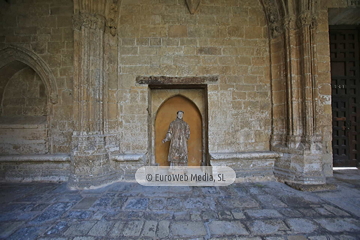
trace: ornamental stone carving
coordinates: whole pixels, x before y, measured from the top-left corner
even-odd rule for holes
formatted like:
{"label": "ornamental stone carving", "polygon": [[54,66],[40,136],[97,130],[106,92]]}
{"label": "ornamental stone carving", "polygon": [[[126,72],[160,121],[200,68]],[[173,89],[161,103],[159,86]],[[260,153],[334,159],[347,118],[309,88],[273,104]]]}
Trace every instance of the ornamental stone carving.
{"label": "ornamental stone carving", "polygon": [[307,10],[302,12],[301,12],[298,18],[298,27],[301,28],[305,27],[309,27],[313,28],[316,27],[317,23],[317,19],[315,15],[309,10]]}
{"label": "ornamental stone carving", "polygon": [[271,1],[263,1],[265,11],[267,14],[268,21],[270,30],[270,33],[272,38],[276,38],[278,36],[282,33],[283,33],[284,28],[282,23],[281,22],[281,18],[279,15],[278,11],[277,4],[274,0],[269,0]]}
{"label": "ornamental stone carving", "polygon": [[92,14],[88,13],[80,12],[80,14],[74,15],[73,20],[73,24],[74,30],[78,30],[79,32],[82,28],[95,29],[104,30],[105,24],[105,17],[102,16],[98,14]]}

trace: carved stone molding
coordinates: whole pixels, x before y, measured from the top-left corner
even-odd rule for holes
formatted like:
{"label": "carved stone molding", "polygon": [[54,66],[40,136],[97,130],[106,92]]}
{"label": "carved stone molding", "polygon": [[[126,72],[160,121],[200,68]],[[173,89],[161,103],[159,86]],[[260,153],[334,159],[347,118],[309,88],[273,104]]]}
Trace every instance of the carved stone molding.
{"label": "carved stone molding", "polygon": [[213,76],[185,77],[177,77],[157,76],[148,76],[150,77],[142,76],[138,76],[136,79],[136,83],[140,84],[159,85],[178,85],[203,84],[216,82],[218,81],[218,77],[217,76]]}
{"label": "carved stone molding", "polygon": [[201,0],[186,0],[186,3],[188,7],[190,13],[192,14],[196,13],[199,8]]}
{"label": "carved stone molding", "polygon": [[278,9],[277,4],[275,0],[266,0],[264,1],[263,2],[264,8],[268,21],[271,37],[271,38],[275,38],[281,34],[282,34],[284,30],[284,26],[282,23],[281,18],[278,12]]}
{"label": "carved stone molding", "polygon": [[299,28],[307,27],[311,27],[312,28],[316,27],[317,23],[317,17],[309,10],[305,11],[304,11],[299,14],[297,23]]}
{"label": "carved stone molding", "polygon": [[117,33],[117,21],[116,21],[118,14],[118,2],[117,0],[113,0],[113,1],[110,5],[109,10],[107,16],[106,14],[107,18],[106,23],[107,31],[109,31],[112,36],[115,36]]}
{"label": "carved stone molding", "polygon": [[97,14],[93,14],[80,12],[79,14],[73,16],[73,24],[74,30],[78,30],[79,31],[83,28],[104,30],[105,26],[105,17],[101,15]]}
{"label": "carved stone molding", "polygon": [[19,46],[11,45],[1,50],[0,51],[0,68],[1,68],[14,61],[19,61],[25,64],[33,69],[40,77],[44,83],[48,91],[49,95],[50,102],[54,104],[58,103],[58,91],[55,77],[52,72],[50,68],[44,60],[39,56],[33,52],[25,48]]}

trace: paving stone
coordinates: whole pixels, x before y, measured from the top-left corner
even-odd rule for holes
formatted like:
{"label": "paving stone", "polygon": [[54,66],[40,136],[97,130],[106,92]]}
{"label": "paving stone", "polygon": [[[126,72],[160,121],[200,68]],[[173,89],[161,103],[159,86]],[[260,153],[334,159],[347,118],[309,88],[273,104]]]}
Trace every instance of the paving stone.
{"label": "paving stone", "polygon": [[120,211],[113,219],[142,219],[144,215],[144,212],[140,211]]}
{"label": "paving stone", "polygon": [[70,194],[62,194],[55,198],[54,201],[55,202],[78,202],[84,198],[79,194],[77,193],[72,193]]}
{"label": "paving stone", "polygon": [[65,218],[72,219],[83,219],[81,220],[89,219],[93,216],[94,212],[92,211],[87,211],[78,210],[74,211],[70,211],[66,214]]}
{"label": "paving stone", "polygon": [[52,221],[60,218],[67,210],[71,208],[74,204],[73,202],[63,202],[59,203],[56,203],[50,206],[41,214],[31,221],[34,224],[41,224],[48,221]]}
{"label": "paving stone", "polygon": [[177,221],[182,220],[190,220],[190,213],[188,212],[175,212],[173,215],[173,219]]}
{"label": "paving stone", "polygon": [[81,221],[83,222],[73,224],[68,228],[64,234],[66,236],[71,236],[86,235],[93,226],[94,226],[95,222]]}
{"label": "paving stone", "polygon": [[329,211],[322,207],[316,207],[318,208],[314,208],[314,210],[323,216],[333,216],[333,213],[329,212]]}
{"label": "paving stone", "polygon": [[150,210],[161,210],[165,208],[166,204],[166,199],[162,198],[154,198],[152,199],[151,199],[148,206]]}
{"label": "paving stone", "polygon": [[205,236],[207,233],[204,224],[201,222],[191,222],[187,221],[185,222],[172,222],[170,226],[170,231],[173,237],[180,237],[185,238],[192,237]]}
{"label": "paving stone", "polygon": [[113,222],[103,221],[99,221],[93,226],[89,232],[89,235],[94,236],[100,236],[105,237],[110,230],[114,223]]}
{"label": "paving stone", "polygon": [[173,211],[159,210],[161,211],[154,211],[150,212],[148,211],[144,213],[144,219],[150,220],[154,219],[159,220],[171,220],[173,217]]}
{"label": "paving stone", "polygon": [[74,209],[89,209],[95,202],[98,198],[96,197],[86,197],[84,198],[78,203],[72,208]]}
{"label": "paving stone", "polygon": [[5,238],[9,236],[17,230],[24,222],[20,222],[20,221],[18,222],[5,222],[0,224],[0,238]]}
{"label": "paving stone", "polygon": [[268,208],[272,208],[287,207],[287,205],[277,198],[271,195],[267,194],[268,195],[257,195],[256,197],[261,204]]}
{"label": "paving stone", "polygon": [[215,187],[202,187],[201,189],[202,193],[206,194],[206,195],[210,194],[209,195],[215,194],[219,194],[219,192],[217,188]]}
{"label": "paving stone", "polygon": [[336,207],[330,205],[326,205],[326,203],[323,207],[327,210],[331,212],[337,216],[350,216],[349,214],[342,210]]}
{"label": "paving stone", "polygon": [[145,221],[145,222],[142,233],[141,232],[141,236],[146,237],[150,237],[154,238],[156,237],[157,221]]}
{"label": "paving stone", "polygon": [[54,225],[48,230],[46,231],[45,235],[57,235],[61,234],[69,227],[69,223],[66,221],[61,221],[59,222]]}
{"label": "paving stone", "polygon": [[37,204],[33,209],[32,207],[31,211],[42,211],[50,205],[51,204],[41,203],[39,204]]}
{"label": "paving stone", "polygon": [[307,237],[302,235],[294,235],[292,236],[288,236],[287,239],[290,240],[307,240]]}
{"label": "paving stone", "polygon": [[283,231],[289,230],[283,221],[279,220],[256,220],[252,222],[247,222],[245,223],[249,228],[254,235],[264,235],[277,234],[281,234],[285,233]]}
{"label": "paving stone", "polygon": [[24,239],[29,240],[36,239],[39,235],[43,227],[40,227],[31,226],[27,227],[21,228],[14,233],[9,237],[8,236],[7,240],[15,240]]}
{"label": "paving stone", "polygon": [[221,205],[225,208],[258,208],[261,206],[251,197],[230,197],[226,196],[228,197],[220,197],[218,201],[219,201]]}
{"label": "paving stone", "polygon": [[76,237],[72,239],[74,240],[95,240],[95,238],[93,237],[89,237],[84,236],[80,237]]}
{"label": "paving stone", "polygon": [[167,220],[163,220],[158,223],[158,228],[156,234],[157,237],[162,238],[168,237],[170,231],[169,227],[170,223],[171,222]]}
{"label": "paving stone", "polygon": [[167,200],[167,204],[166,208],[170,210],[178,210],[183,209],[183,204],[184,200],[180,198],[168,198]]}
{"label": "paving stone", "polygon": [[242,187],[235,187],[234,189],[237,193],[239,196],[248,196],[249,194],[246,188]]}
{"label": "paving stone", "polygon": [[68,238],[56,237],[44,237],[40,238],[37,238],[37,240],[68,240]]}
{"label": "paving stone", "polygon": [[332,232],[360,232],[360,221],[357,220],[352,218],[324,218],[320,219],[315,219],[316,223],[317,222],[323,227]]}
{"label": "paving stone", "polygon": [[265,237],[266,240],[283,240],[286,238],[284,237]]}
{"label": "paving stone", "polygon": [[246,218],[243,212],[240,210],[234,209],[236,210],[232,210],[231,212],[235,219],[244,219]]}
{"label": "paving stone", "polygon": [[321,217],[322,215],[313,209],[311,208],[298,208],[297,210],[303,214],[304,216],[309,217]]}
{"label": "paving stone", "polygon": [[313,221],[307,219],[297,218],[293,218],[291,219],[287,219],[286,222],[287,222],[289,227],[291,228],[293,232],[298,233],[310,233],[315,231],[318,227]]}
{"label": "paving stone", "polygon": [[296,218],[305,216],[303,214],[295,209],[291,208],[282,208],[284,209],[279,209],[279,212],[283,215],[287,217]]}
{"label": "paving stone", "polygon": [[211,236],[216,235],[246,235],[250,234],[248,232],[240,221],[213,221],[208,224]]}
{"label": "paving stone", "polygon": [[245,210],[246,213],[252,218],[260,219],[265,218],[282,218],[283,216],[277,211],[273,209],[256,209],[252,210]]}
{"label": "paving stone", "polygon": [[218,215],[217,212],[210,210],[205,210],[207,211],[202,211],[201,216],[203,220],[218,219]]}
{"label": "paving stone", "polygon": [[307,238],[310,240],[328,240],[327,236],[311,236]]}
{"label": "paving stone", "polygon": [[200,221],[202,220],[201,215],[201,214],[202,213],[198,212],[191,211],[190,215],[191,217],[189,218],[193,221]]}
{"label": "paving stone", "polygon": [[110,229],[109,236],[112,237],[117,237],[121,236],[121,235],[123,231],[122,231],[124,227],[125,223],[125,221],[119,221],[115,223],[112,229],[111,231]]}
{"label": "paving stone", "polygon": [[127,221],[124,227],[122,234],[126,237],[136,237],[140,235],[142,228],[143,224],[144,226],[144,221],[138,220],[140,221]]}
{"label": "paving stone", "polygon": [[233,216],[230,211],[226,210],[222,210],[224,211],[219,211],[218,214],[218,218],[221,220],[230,220],[234,219]]}
{"label": "paving stone", "polygon": [[128,210],[146,210],[149,200],[148,198],[132,198],[128,200],[125,206],[125,209]]}
{"label": "paving stone", "polygon": [[124,206],[125,202],[129,199],[126,197],[117,197],[116,199],[115,197],[111,204],[111,208],[115,208],[116,210],[116,208],[120,209]]}
{"label": "paving stone", "polygon": [[267,193],[261,188],[264,188],[264,186],[249,186],[248,189],[249,193],[255,195],[261,195]]}

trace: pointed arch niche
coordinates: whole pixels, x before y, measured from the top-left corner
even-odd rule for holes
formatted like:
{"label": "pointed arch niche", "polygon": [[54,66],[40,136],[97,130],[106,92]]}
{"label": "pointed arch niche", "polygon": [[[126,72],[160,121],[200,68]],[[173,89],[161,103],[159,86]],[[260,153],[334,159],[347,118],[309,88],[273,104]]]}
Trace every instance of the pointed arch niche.
{"label": "pointed arch niche", "polygon": [[206,86],[201,86],[189,89],[187,88],[156,88],[150,86],[150,106],[149,111],[150,115],[149,128],[149,148],[150,164],[153,165],[168,166],[167,158],[169,149],[169,142],[163,144],[162,142],[168,130],[170,123],[177,118],[177,111],[184,110],[184,121],[188,123],[190,127],[190,137],[188,141],[188,165],[192,166],[209,165],[208,157],[207,138],[207,107]]}
{"label": "pointed arch niche", "polygon": [[11,137],[5,137],[5,142],[0,141],[2,154],[15,155],[45,154],[49,154],[49,137],[48,128],[52,110],[52,105],[57,102],[57,89],[55,79],[46,63],[34,53],[26,49],[15,46],[10,46],[0,51],[0,136],[6,136],[10,133]]}

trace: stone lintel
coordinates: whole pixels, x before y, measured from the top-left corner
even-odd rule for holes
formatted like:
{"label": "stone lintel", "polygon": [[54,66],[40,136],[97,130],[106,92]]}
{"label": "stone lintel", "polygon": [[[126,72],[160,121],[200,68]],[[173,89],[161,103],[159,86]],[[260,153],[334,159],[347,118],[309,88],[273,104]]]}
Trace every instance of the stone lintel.
{"label": "stone lintel", "polygon": [[145,158],[145,154],[119,154],[117,155],[111,155],[111,160],[119,162],[132,161],[137,161],[141,160]]}
{"label": "stone lintel", "polygon": [[204,76],[184,77],[177,77],[157,76],[138,76],[136,79],[136,83],[140,84],[157,85],[188,85],[205,84],[218,81],[218,76]]}
{"label": "stone lintel", "polygon": [[14,155],[0,156],[0,162],[70,162],[70,155],[66,154],[40,154],[38,155]]}

